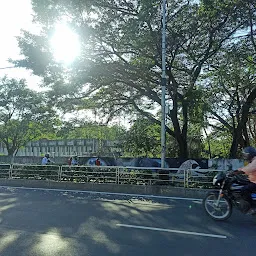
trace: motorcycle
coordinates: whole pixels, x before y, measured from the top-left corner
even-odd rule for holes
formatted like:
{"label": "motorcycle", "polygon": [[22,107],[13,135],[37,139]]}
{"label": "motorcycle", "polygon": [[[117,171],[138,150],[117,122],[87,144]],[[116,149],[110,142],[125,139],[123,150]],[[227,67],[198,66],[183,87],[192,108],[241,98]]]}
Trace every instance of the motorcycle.
{"label": "motorcycle", "polygon": [[[241,212],[246,213],[250,209],[250,205],[248,201],[244,200],[241,195],[241,190],[243,186],[249,183],[247,176],[236,174],[233,172],[228,173],[220,172],[213,179],[213,185],[219,189],[218,191],[213,191],[209,192],[203,200],[203,205],[206,212],[209,216],[215,220],[220,220],[218,221],[226,220],[232,215],[233,207],[238,208]],[[251,208],[256,208],[256,192],[251,194],[253,204]]]}

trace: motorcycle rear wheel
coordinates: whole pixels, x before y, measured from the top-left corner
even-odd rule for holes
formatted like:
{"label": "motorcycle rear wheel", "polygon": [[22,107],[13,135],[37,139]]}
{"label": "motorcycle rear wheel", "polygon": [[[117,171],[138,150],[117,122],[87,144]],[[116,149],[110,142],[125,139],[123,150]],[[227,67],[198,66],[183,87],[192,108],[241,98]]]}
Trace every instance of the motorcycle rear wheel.
{"label": "motorcycle rear wheel", "polygon": [[203,205],[206,212],[212,219],[220,221],[226,220],[231,216],[232,212],[232,205],[230,201],[227,196],[223,195],[220,199],[220,200],[217,206],[217,202],[219,194],[218,192],[211,192],[207,194],[203,201]]}

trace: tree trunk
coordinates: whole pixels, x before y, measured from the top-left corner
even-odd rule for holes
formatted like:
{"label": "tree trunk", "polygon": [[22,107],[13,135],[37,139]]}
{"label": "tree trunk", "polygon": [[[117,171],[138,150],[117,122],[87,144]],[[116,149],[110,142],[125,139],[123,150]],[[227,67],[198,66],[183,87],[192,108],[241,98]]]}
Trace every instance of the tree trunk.
{"label": "tree trunk", "polygon": [[238,146],[239,145],[242,147],[248,146],[247,143],[248,143],[248,139],[247,137],[243,138],[243,133],[246,129],[246,124],[248,120],[249,112],[250,108],[252,105],[256,97],[256,88],[252,90],[242,108],[241,114],[241,118],[236,128],[234,128],[232,145],[231,145],[229,157],[232,158],[236,158],[237,154]]}
{"label": "tree trunk", "polygon": [[18,151],[18,147],[14,145],[11,144],[11,146],[6,140],[4,143],[6,147],[8,154],[8,156],[16,156],[16,155]]}
{"label": "tree trunk", "polygon": [[[188,114],[188,106],[184,100],[181,97],[179,98],[177,87],[178,85],[175,83],[173,87],[173,98],[172,96],[173,104],[173,108],[170,114],[171,119],[172,121],[175,138],[178,144],[179,148],[179,157],[182,158],[188,158],[187,138],[187,134]],[[182,103],[183,110],[182,112],[184,121],[183,122],[183,126],[181,129],[180,123],[178,117],[178,102],[181,101]]]}
{"label": "tree trunk", "polygon": [[211,149],[210,140],[207,132],[205,127],[203,127],[204,132],[206,136],[207,145],[208,145],[209,158],[211,159],[212,158]]}
{"label": "tree trunk", "polygon": [[238,146],[239,137],[239,133],[241,134],[242,131],[238,131],[238,128],[235,128],[233,134],[233,138],[232,143],[229,154],[229,158],[232,159],[236,158],[237,154]]}
{"label": "tree trunk", "polygon": [[17,151],[17,149],[13,148],[9,148],[8,151],[8,156],[11,156],[16,155]]}
{"label": "tree trunk", "polygon": [[176,138],[179,148],[179,156],[180,158],[184,158],[187,159],[188,157],[188,152],[187,141],[188,140],[184,139],[184,137],[180,134],[176,136]]}

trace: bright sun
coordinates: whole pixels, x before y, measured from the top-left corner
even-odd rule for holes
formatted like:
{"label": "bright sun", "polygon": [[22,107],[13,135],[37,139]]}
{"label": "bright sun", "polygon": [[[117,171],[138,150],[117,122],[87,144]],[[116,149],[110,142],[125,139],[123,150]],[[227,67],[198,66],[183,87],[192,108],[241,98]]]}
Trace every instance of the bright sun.
{"label": "bright sun", "polygon": [[53,50],[54,57],[57,61],[62,62],[66,64],[70,64],[79,55],[80,51],[80,44],[79,39],[77,34],[73,31],[65,24],[57,24],[55,27],[55,32],[50,41],[51,46]]}

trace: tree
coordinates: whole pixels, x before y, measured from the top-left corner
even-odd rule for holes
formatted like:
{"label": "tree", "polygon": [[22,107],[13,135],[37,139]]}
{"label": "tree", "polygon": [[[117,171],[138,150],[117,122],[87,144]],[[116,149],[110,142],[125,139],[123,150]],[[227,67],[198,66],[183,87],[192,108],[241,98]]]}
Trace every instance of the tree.
{"label": "tree", "polygon": [[54,112],[49,107],[46,102],[47,102],[41,93],[33,91],[27,88],[25,80],[10,79],[5,77],[0,80],[0,139],[5,145],[10,156],[15,155],[20,147],[25,145],[29,141],[36,138],[45,132],[49,132],[49,127],[52,127],[55,117]]}
{"label": "tree", "polygon": [[247,62],[248,57],[252,52],[245,49],[245,41],[227,49],[225,53],[222,53],[223,56],[214,61],[214,65],[212,65],[212,71],[207,78],[208,82],[206,82],[205,88],[207,97],[205,97],[209,105],[210,116],[213,120],[212,125],[215,129],[224,130],[229,133],[232,137],[229,156],[231,158],[236,158],[238,149],[250,145],[247,126],[251,108],[253,108],[256,97],[256,83],[255,78],[256,66],[252,66]]}
{"label": "tree", "polygon": [[[33,0],[32,2],[35,13],[35,21],[42,25],[42,32],[39,36],[26,32],[18,39],[21,50],[25,58],[14,63],[19,66],[30,68],[35,74],[43,76],[45,81],[53,90],[53,95],[62,91],[65,96],[60,100],[72,98],[72,106],[78,105],[88,108],[99,108],[102,113],[110,118],[121,113],[132,113],[136,112],[159,124],[159,119],[152,112],[161,105],[161,14],[160,1],[156,0],[148,1],[125,0],[115,1],[110,0],[84,1],[71,0],[67,1],[48,0],[43,2],[39,0]],[[234,1],[228,0],[206,0],[197,2],[182,0],[175,0],[168,3],[167,18],[167,57],[166,61],[167,75],[167,100],[172,102],[173,108],[168,115],[171,121],[171,125],[166,127],[167,133],[174,137],[177,142],[180,157],[188,158],[188,150],[189,108],[197,100],[191,96],[202,71],[209,60],[219,52],[225,44],[230,43],[232,37],[238,30],[246,27],[248,23],[247,3],[241,0]],[[79,34],[82,41],[82,52],[79,59],[63,73],[63,67],[53,59],[49,45],[49,38],[52,33],[54,24],[63,19]],[[85,86],[86,90],[80,90]]]}
{"label": "tree", "polygon": [[252,113],[250,113],[248,122],[248,132],[249,140],[251,145],[256,146],[256,113],[253,113],[256,111],[252,111]]}
{"label": "tree", "polygon": [[161,143],[160,142],[160,127],[157,125],[142,117],[136,120],[132,126],[127,132],[124,141],[124,147],[126,154],[130,156],[131,155],[137,157],[145,156],[148,157],[159,157],[160,147]]}
{"label": "tree", "polygon": [[119,150],[123,148],[123,144],[125,129],[119,125],[107,125],[89,121],[83,121],[75,119],[70,119],[62,124],[57,133],[58,138],[65,139],[94,139],[98,140],[99,151],[97,152],[99,155],[109,153],[115,157],[115,154],[120,154]]}
{"label": "tree", "polygon": [[205,145],[204,146],[205,150],[203,150],[202,155],[203,157],[208,158],[229,158],[230,148],[230,147],[232,143],[232,135],[228,132],[225,130],[213,130],[212,132],[207,135],[207,139],[204,141]]}
{"label": "tree", "polygon": [[58,137],[66,139],[78,139],[83,138],[105,140],[120,140],[125,131],[123,127],[116,125],[108,126],[106,125],[93,122],[82,122],[78,120],[76,120],[70,119],[62,124],[62,126],[57,133]]}

